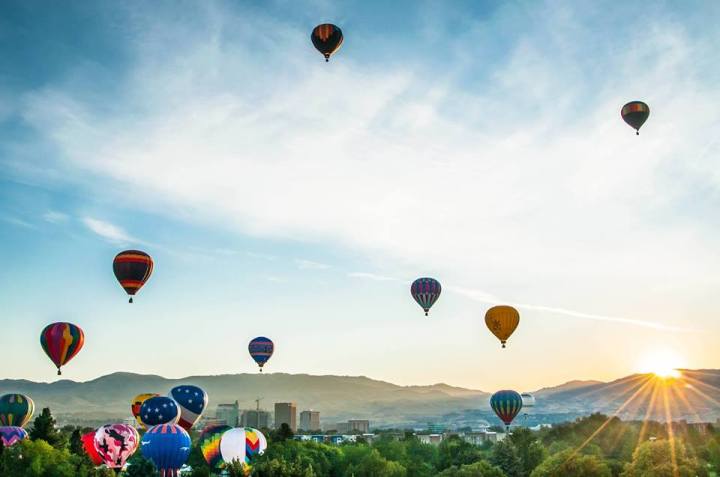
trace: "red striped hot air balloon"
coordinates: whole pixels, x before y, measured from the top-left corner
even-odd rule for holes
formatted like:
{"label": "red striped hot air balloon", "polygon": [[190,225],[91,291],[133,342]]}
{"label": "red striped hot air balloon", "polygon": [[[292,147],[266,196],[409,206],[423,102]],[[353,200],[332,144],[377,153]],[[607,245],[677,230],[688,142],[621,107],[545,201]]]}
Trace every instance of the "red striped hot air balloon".
{"label": "red striped hot air balloon", "polygon": [[322,53],[328,63],[330,55],[334,54],[339,49],[343,42],[343,35],[340,28],[332,24],[327,23],[316,26],[313,30],[311,35],[311,39],[314,46],[320,53]]}
{"label": "red striped hot air balloon", "polygon": [[631,101],[624,105],[621,110],[621,115],[624,121],[636,131],[636,135],[639,135],[639,130],[649,117],[650,109],[648,105],[641,101]]}
{"label": "red striped hot air balloon", "polygon": [[133,297],[143,286],[150,277],[154,266],[152,258],[147,253],[137,250],[127,250],[117,254],[113,262],[113,270],[116,277],[120,284],[130,296],[129,303],[133,303]]}
{"label": "red striped hot air balloon", "polygon": [[60,367],[64,365],[72,359],[82,349],[84,342],[84,331],[79,327],[71,323],[63,322],[57,322],[46,326],[43,330],[40,337],[40,342],[43,349],[47,355],[57,367],[57,374],[61,375]]}

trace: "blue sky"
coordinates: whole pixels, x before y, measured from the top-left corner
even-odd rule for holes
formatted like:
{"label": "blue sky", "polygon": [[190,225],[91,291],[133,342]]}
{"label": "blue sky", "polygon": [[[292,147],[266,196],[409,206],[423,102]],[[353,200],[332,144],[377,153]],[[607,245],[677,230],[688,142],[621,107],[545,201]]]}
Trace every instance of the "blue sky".
{"label": "blue sky", "polygon": [[[318,2],[77,2],[64,6],[24,1],[0,5],[0,298],[6,360],[0,362],[0,377],[55,380],[53,368],[38,346],[38,334],[47,321],[72,320],[88,334],[85,348],[66,369],[68,379],[88,379],[117,369],[175,376],[255,371],[245,349],[250,338],[266,334],[278,344],[267,371],[365,375],[403,384],[443,382],[489,390],[510,385],[524,391],[574,378],[610,379],[641,370],[652,356],[671,356],[676,366],[717,367],[719,235],[720,173],[718,166],[720,4],[705,2],[555,2]],[[155,258],[155,273],[132,307],[110,272],[113,255],[129,246],[144,249]],[[484,328],[484,311],[493,303],[514,303],[521,311],[521,326],[504,352]],[[315,24],[328,21],[341,26],[346,43],[328,65],[312,47],[308,35]],[[427,320],[408,294],[409,281],[425,274],[441,279],[445,292]],[[631,99],[645,99],[653,111],[639,138],[619,119],[620,106]]]}

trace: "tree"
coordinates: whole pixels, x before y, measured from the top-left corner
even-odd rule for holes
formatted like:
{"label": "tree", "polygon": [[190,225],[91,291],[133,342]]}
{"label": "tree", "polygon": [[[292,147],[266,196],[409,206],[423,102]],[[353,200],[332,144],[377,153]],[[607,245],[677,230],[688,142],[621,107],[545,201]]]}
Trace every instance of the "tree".
{"label": "tree", "polygon": [[[671,442],[667,440],[649,441],[642,444],[635,451],[632,462],[627,465],[621,477],[684,477],[707,476],[707,471],[695,457],[689,455],[685,446],[679,441]],[[674,450],[675,464],[672,458]]]}
{"label": "tree", "polygon": [[76,428],[72,433],[70,437],[70,450],[74,455],[84,456],[85,454],[81,437],[81,432],[79,428]]}
{"label": "tree", "polygon": [[294,434],[293,432],[287,423],[282,423],[280,428],[271,435],[272,440],[280,442],[293,438]]}
{"label": "tree", "polygon": [[145,458],[137,451],[128,461],[128,465],[125,474],[128,477],[156,477],[158,473],[155,466],[152,462]]}
{"label": "tree", "polygon": [[110,470],[102,468],[95,469],[89,462],[79,456],[73,455],[66,449],[56,449],[42,439],[35,441],[26,439],[5,450],[0,458],[0,475],[16,477],[109,477],[114,475]]}
{"label": "tree", "polygon": [[490,462],[501,469],[509,477],[522,477],[523,473],[523,465],[521,461],[516,448],[509,439],[505,439],[495,444],[491,455]]}
{"label": "tree", "polygon": [[51,413],[49,408],[43,408],[42,413],[33,421],[33,427],[30,431],[29,435],[30,439],[35,440],[41,439],[53,446],[59,446],[62,442],[61,436],[56,427],[56,422]]}
{"label": "tree", "polygon": [[611,477],[611,472],[609,467],[603,462],[601,458],[595,455],[584,455],[577,453],[571,449],[567,449],[550,457],[543,462],[531,473],[531,477]]}
{"label": "tree", "polygon": [[459,467],[453,466],[437,474],[437,477],[506,477],[506,475],[500,468],[491,465],[485,461],[481,461],[467,465],[463,465]]}
{"label": "tree", "polygon": [[526,428],[517,428],[509,437],[510,441],[516,449],[517,453],[522,465],[522,476],[529,476],[534,469],[546,458],[547,454],[546,450],[538,440],[536,434]]}
{"label": "tree", "polygon": [[343,462],[344,466],[344,475],[358,477],[406,477],[407,471],[400,463],[387,460],[381,456],[377,450],[365,445],[353,446],[346,446],[342,447],[344,456]]}
{"label": "tree", "polygon": [[453,436],[442,441],[438,447],[438,470],[442,470],[454,466],[459,466],[473,463],[482,459],[482,452],[478,447],[465,441],[457,436]]}

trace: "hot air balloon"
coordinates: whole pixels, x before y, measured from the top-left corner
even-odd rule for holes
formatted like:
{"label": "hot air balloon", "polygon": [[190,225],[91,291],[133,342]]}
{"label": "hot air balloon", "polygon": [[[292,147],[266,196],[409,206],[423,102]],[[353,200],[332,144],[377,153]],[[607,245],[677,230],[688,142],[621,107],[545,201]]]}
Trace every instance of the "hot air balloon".
{"label": "hot air balloon", "polygon": [[267,442],[265,437],[258,429],[249,428],[236,428],[226,431],[222,436],[220,444],[220,450],[223,461],[227,464],[236,461],[244,464],[249,472],[252,457],[263,453],[267,447]]}
{"label": "hot air balloon", "polygon": [[153,270],[153,260],[147,253],[136,250],[127,250],[117,254],[113,262],[113,270],[116,277],[120,284],[130,296],[129,303],[133,303],[133,296],[138,292],[150,277]]}
{"label": "hot air balloon", "polygon": [[270,358],[274,351],[274,344],[269,338],[263,337],[257,337],[250,341],[248,349],[251,356],[259,366],[261,372],[264,365]]}
{"label": "hot air balloon", "polygon": [[506,343],[517,327],[519,323],[519,314],[517,310],[510,306],[501,305],[492,307],[486,312],[485,319],[485,323],[490,330],[501,342],[502,348],[506,348]]}
{"label": "hot air balloon", "polygon": [[221,425],[212,425],[206,427],[201,434],[199,440],[199,447],[206,461],[211,468],[219,468],[223,462],[223,461],[220,451],[220,444],[222,436],[225,432],[231,429],[231,426]]}
{"label": "hot air balloon", "polygon": [[173,388],[170,392],[170,397],[174,399],[180,408],[180,418],[177,424],[187,431],[190,431],[194,424],[198,421],[207,405],[208,401],[208,394],[202,389],[193,385],[181,385]]}
{"label": "hot air balloon", "polygon": [[439,282],[432,278],[425,277],[416,279],[411,286],[411,294],[417,303],[422,307],[425,312],[425,315],[428,316],[429,310],[437,300],[441,293],[441,286]]}
{"label": "hot air balloon", "polygon": [[61,375],[60,368],[72,359],[82,349],[84,342],[84,333],[81,328],[74,324],[63,322],[56,322],[45,327],[40,336],[40,343],[48,357],[53,361],[57,368],[57,374]]}
{"label": "hot air balloon", "polygon": [[523,404],[521,395],[515,391],[509,390],[501,390],[492,395],[490,402],[491,408],[495,413],[503,422],[508,430],[513,420],[522,408]]}
{"label": "hot air balloon", "polygon": [[184,465],[187,460],[191,450],[191,439],[187,432],[180,426],[173,424],[164,424],[151,427],[142,437],[141,450],[144,457],[152,461],[159,471],[161,477],[177,477],[179,469]]}
{"label": "hot air balloon", "polygon": [[314,46],[325,58],[328,63],[330,56],[336,52],[339,49],[343,42],[343,35],[341,29],[332,24],[321,24],[314,28],[311,35],[311,39]]}
{"label": "hot air balloon", "polygon": [[9,447],[24,439],[28,437],[28,433],[22,427],[14,426],[2,426],[0,429],[0,440],[5,448]]}
{"label": "hot air balloon", "polygon": [[6,394],[0,397],[0,425],[5,426],[13,426],[24,427],[31,418],[34,412],[34,402],[28,396],[21,394]]}
{"label": "hot air balloon", "polygon": [[535,405],[535,400],[534,396],[530,393],[521,393],[522,403],[523,415],[526,420],[531,410]]}
{"label": "hot air balloon", "polygon": [[161,396],[151,397],[142,403],[140,413],[140,418],[142,422],[146,427],[150,427],[162,424],[177,424],[180,417],[180,409],[175,401],[169,397]]}
{"label": "hot air balloon", "polygon": [[621,115],[624,121],[634,129],[636,130],[636,135],[639,135],[639,130],[649,117],[650,109],[648,105],[641,101],[631,101],[624,105],[621,110]]}
{"label": "hot air balloon", "polygon": [[154,397],[161,396],[156,393],[143,393],[134,397],[131,403],[131,411],[139,425],[146,429],[147,428],[140,418],[140,412],[142,404],[148,399]]}
{"label": "hot air balloon", "polygon": [[95,433],[95,448],[102,462],[109,468],[114,469],[118,472],[123,468],[128,458],[134,454],[138,447],[139,443],[139,435],[136,429],[130,425],[122,424],[110,424],[100,427]]}
{"label": "hot air balloon", "polygon": [[83,448],[85,452],[95,466],[102,465],[104,462],[97,450],[95,446],[95,439],[96,431],[91,431],[81,436],[81,440]]}

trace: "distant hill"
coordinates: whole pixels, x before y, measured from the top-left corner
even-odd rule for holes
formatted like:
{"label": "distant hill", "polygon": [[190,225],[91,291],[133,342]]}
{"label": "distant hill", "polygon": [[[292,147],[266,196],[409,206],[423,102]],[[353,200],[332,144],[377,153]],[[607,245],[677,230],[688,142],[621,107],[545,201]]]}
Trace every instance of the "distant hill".
{"label": "distant hill", "polygon": [[[427,386],[401,386],[364,377],[272,373],[207,376],[192,376],[180,379],[168,379],[160,376],[125,373],[115,373],[85,382],[64,380],[53,383],[37,383],[25,380],[0,380],[0,393],[21,392],[30,395],[35,401],[37,408],[50,407],[61,423],[68,422],[93,424],[130,417],[129,402],[137,393],[148,392],[166,394],[173,387],[182,383],[196,384],[206,389],[210,397],[208,415],[213,415],[218,404],[239,401],[241,408],[254,408],[254,400],[260,396],[262,406],[271,411],[275,402],[296,401],[299,410],[308,409],[320,410],[323,423],[332,423],[352,418],[369,419],[374,426],[418,427],[433,420],[456,426],[476,426],[481,422],[498,423],[488,406],[490,393],[446,385],[441,383]],[[616,414],[623,419],[640,419],[647,415],[656,420],[665,420],[665,411],[662,398],[656,399],[654,407],[648,411],[654,389],[661,398],[667,395],[673,420],[712,421],[720,417],[720,370],[682,370],[682,378],[662,380],[649,375],[632,375],[607,383],[596,381],[572,381],[558,386],[543,388],[533,393],[537,402],[526,418],[528,423],[557,422],[596,412]]]}

